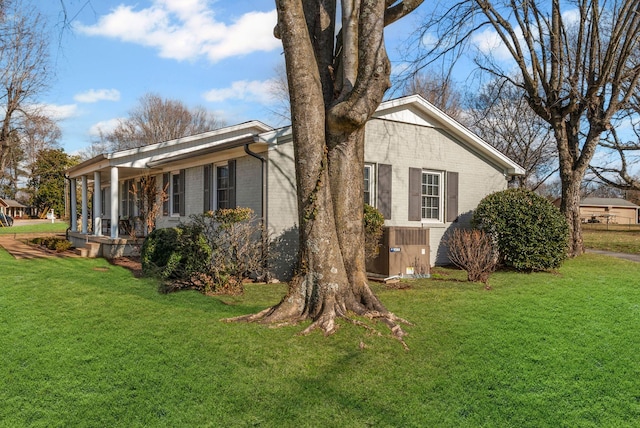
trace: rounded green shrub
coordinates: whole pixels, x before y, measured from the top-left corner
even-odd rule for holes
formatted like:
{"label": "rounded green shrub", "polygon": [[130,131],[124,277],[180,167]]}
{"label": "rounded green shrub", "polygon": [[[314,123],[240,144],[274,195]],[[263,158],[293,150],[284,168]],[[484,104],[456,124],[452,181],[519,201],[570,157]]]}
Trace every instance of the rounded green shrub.
{"label": "rounded green shrub", "polygon": [[474,212],[472,219],[472,225],[490,234],[497,245],[501,260],[505,265],[524,271],[538,271],[558,268],[567,255],[568,242],[568,226],[564,217],[557,208],[546,199],[526,189],[515,188],[494,193],[484,198]]}

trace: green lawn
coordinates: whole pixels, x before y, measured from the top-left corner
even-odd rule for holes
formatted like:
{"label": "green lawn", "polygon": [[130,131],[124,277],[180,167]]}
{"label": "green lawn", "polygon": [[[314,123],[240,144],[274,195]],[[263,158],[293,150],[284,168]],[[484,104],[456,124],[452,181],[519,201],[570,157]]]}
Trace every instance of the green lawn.
{"label": "green lawn", "polygon": [[585,247],[589,248],[627,253],[640,254],[640,226],[635,225],[629,226],[607,225],[599,224],[595,225],[589,224],[583,226],[583,238]]}
{"label": "green lawn", "polygon": [[558,273],[519,274],[500,271],[491,277],[492,292],[480,285],[461,282],[464,272],[438,269],[435,279],[414,282],[409,290],[389,290],[376,285],[377,293],[390,309],[416,324],[407,328],[409,352],[391,338],[375,336],[344,322],[336,335],[325,337],[318,333],[304,337],[296,335],[303,327],[270,328],[251,324],[224,324],[219,319],[257,311],[280,300],[284,285],[250,285],[243,297],[207,297],[191,291],[161,296],[152,280],[133,278],[129,273],[102,260],[77,259],[15,260],[0,249],[0,426],[15,427],[145,427],[246,427],[636,427],[640,418],[640,264],[590,254],[566,262]]}
{"label": "green lawn", "polygon": [[20,223],[17,219],[13,226],[9,227],[0,227],[0,235],[8,234],[27,233],[50,233],[48,232],[64,233],[67,229],[69,227],[67,223],[62,221],[58,220],[54,223],[49,222],[37,224],[27,225],[20,225]]}

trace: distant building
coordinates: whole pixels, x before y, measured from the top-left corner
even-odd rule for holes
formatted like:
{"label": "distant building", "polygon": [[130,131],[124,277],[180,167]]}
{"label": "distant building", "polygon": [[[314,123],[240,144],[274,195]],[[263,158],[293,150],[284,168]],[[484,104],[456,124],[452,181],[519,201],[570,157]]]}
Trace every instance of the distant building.
{"label": "distant building", "polygon": [[638,224],[638,219],[640,206],[621,198],[603,198],[593,197],[582,199],[580,203],[580,215],[583,223],[595,223],[618,224],[628,225],[629,224]]}
{"label": "distant building", "polygon": [[14,200],[0,198],[0,212],[8,216],[15,218],[21,218],[25,216],[25,212],[26,206]]}

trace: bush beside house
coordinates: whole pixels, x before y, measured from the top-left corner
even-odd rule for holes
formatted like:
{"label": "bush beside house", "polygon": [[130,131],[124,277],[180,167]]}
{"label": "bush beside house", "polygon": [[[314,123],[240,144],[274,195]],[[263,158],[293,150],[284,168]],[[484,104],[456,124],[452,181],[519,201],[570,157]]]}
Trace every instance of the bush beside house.
{"label": "bush beside house", "polygon": [[474,213],[472,219],[472,225],[490,234],[497,246],[501,261],[505,265],[523,271],[542,271],[558,268],[567,255],[568,226],[565,219],[557,208],[551,202],[529,190],[519,188],[515,188],[490,194],[481,201]]}

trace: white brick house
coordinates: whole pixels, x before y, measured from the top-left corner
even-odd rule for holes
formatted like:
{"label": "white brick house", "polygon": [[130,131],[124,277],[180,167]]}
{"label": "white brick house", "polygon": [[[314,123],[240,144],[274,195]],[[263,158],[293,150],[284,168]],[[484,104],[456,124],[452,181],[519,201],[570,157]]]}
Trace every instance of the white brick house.
{"label": "white brick house", "polygon": [[[297,221],[292,135],[290,127],[273,129],[260,122],[253,121],[201,134],[139,148],[101,155],[72,168],[67,173],[72,183],[71,206],[77,198],[74,184],[80,183],[83,200],[80,228],[72,222],[71,239],[80,243],[89,239],[109,244],[123,242],[116,227],[104,227],[115,224],[113,220],[136,215],[136,208],[125,189],[145,175],[154,175],[159,186],[167,186],[169,197],[157,222],[158,227],[169,227],[188,220],[189,215],[223,207],[249,207],[263,220],[273,236],[294,231]],[[366,127],[365,156],[365,198],[385,215],[385,225],[429,228],[431,265],[448,262],[440,244],[443,234],[453,225],[467,223],[470,213],[484,196],[507,187],[509,179],[524,172],[521,167],[422,98],[416,95],[383,102]],[[93,213],[89,212],[86,202],[90,188],[101,190],[93,193]],[[104,256],[114,255],[113,250],[105,251]],[[71,212],[71,218],[76,218],[77,213]]]}

